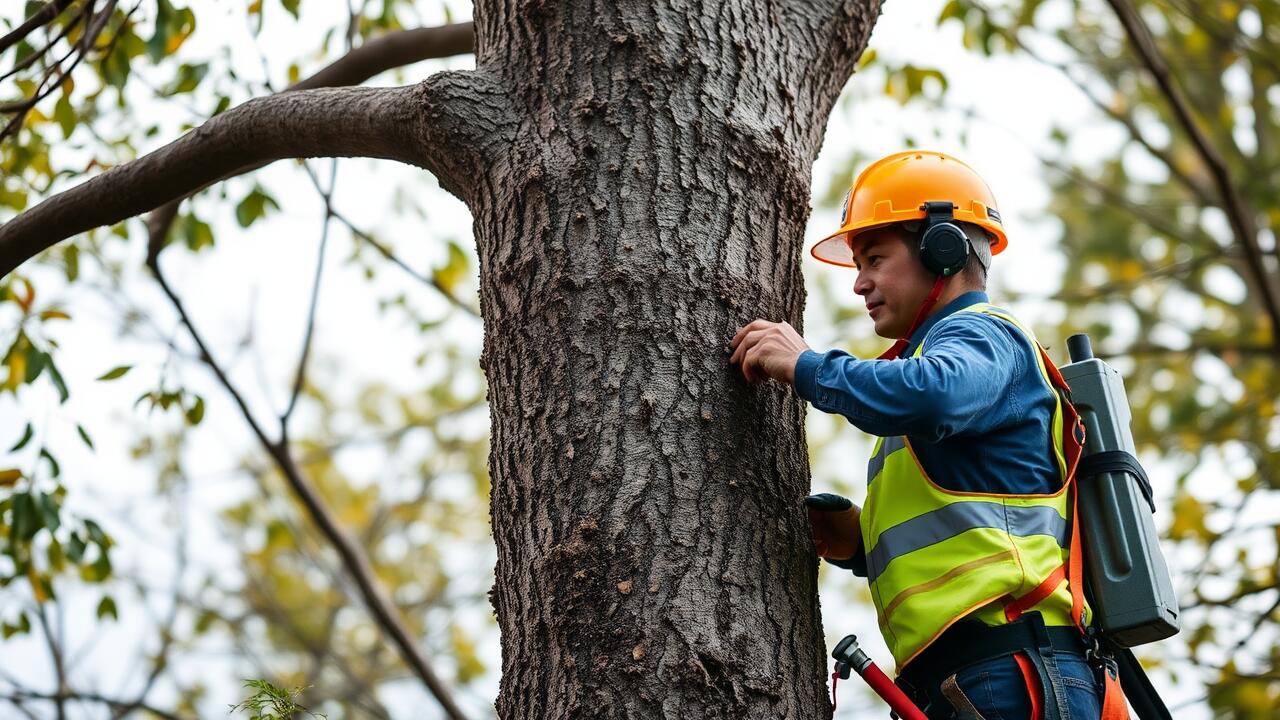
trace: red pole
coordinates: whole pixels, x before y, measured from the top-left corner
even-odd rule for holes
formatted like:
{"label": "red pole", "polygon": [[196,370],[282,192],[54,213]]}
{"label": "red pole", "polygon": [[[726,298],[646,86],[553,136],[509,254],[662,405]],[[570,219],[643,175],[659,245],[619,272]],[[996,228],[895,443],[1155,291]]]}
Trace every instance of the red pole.
{"label": "red pole", "polygon": [[891,708],[903,720],[927,720],[926,716],[887,676],[858,646],[854,635],[848,635],[838,644],[832,654],[836,661],[836,675],[842,678],[847,678],[849,669],[855,670],[868,684]]}

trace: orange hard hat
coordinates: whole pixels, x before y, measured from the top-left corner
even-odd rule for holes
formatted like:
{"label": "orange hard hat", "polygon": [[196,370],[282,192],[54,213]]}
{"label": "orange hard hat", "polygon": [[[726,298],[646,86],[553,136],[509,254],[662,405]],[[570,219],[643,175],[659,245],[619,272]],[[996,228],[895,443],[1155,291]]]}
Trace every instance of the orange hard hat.
{"label": "orange hard hat", "polygon": [[812,255],[823,262],[850,267],[854,266],[851,241],[860,233],[889,224],[926,219],[925,203],[935,201],[951,201],[954,220],[978,225],[993,235],[992,254],[998,254],[1008,245],[992,191],[972,168],[955,158],[939,152],[918,150],[892,154],[873,163],[860,173],[845,198],[839,230],[818,242],[811,250]]}

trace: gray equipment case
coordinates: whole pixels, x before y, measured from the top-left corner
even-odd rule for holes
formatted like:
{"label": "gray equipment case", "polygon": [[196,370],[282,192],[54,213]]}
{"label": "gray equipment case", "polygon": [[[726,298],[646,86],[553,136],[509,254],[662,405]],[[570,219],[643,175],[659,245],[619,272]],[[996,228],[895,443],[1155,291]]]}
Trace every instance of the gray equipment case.
{"label": "gray equipment case", "polygon": [[[1135,473],[1124,469],[1077,477],[1087,595],[1099,627],[1110,641],[1121,647],[1130,647],[1162,640],[1179,632],[1179,608],[1153,522],[1152,509]],[[1100,452],[1119,451],[1136,453],[1130,427],[1131,415],[1120,373],[1093,355],[1087,335],[1074,335],[1067,341],[1072,363],[1059,368],[1071,391],[1071,399],[1085,426],[1086,443],[1081,460]]]}

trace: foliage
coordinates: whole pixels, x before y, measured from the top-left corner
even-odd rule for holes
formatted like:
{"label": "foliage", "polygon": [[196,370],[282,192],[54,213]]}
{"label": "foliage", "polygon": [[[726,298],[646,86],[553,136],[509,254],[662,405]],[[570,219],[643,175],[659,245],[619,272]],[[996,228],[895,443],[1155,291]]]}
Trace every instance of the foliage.
{"label": "foliage", "polygon": [[245,686],[257,690],[254,694],[240,703],[231,707],[232,712],[241,711],[248,712],[250,720],[285,720],[303,713],[311,717],[327,718],[324,714],[313,713],[294,701],[302,692],[304,688],[296,688],[289,690],[282,689],[264,680],[245,680]]}

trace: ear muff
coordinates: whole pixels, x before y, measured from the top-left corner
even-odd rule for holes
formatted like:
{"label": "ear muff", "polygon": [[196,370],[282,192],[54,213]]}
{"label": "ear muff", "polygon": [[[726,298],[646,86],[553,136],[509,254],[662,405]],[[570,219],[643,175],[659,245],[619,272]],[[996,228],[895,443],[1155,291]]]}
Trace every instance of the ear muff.
{"label": "ear muff", "polygon": [[967,263],[970,250],[968,237],[954,221],[954,205],[948,201],[924,203],[921,207],[926,213],[925,224],[921,234],[920,245],[920,258],[925,267],[933,273],[943,277],[948,277],[959,273]]}

